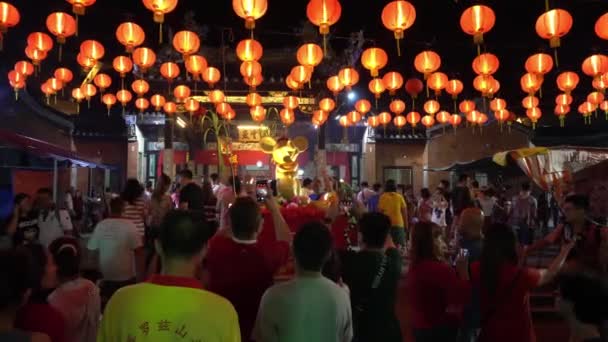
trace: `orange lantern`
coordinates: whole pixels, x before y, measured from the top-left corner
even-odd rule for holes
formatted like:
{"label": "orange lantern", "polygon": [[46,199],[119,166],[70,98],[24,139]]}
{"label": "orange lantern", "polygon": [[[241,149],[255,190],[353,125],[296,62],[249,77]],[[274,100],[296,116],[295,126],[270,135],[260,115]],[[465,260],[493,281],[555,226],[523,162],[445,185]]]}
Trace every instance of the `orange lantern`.
{"label": "orange lantern", "polygon": [[26,78],[30,76],[34,73],[34,66],[30,62],[26,61],[23,60],[16,63],[15,62],[14,70],[18,72],[24,76]]}
{"label": "orange lantern", "polygon": [[65,42],[67,38],[73,36],[76,32],[76,22],[74,18],[70,15],[66,13],[60,12],[55,12],[50,14],[47,18],[46,23],[47,28],[51,34],[55,35],[58,45],[59,43],[59,60],[61,60],[62,50],[62,46]]}
{"label": "orange lantern", "polygon": [[379,126],[380,125],[379,118],[376,116],[369,116],[367,122],[368,126],[370,126],[373,128],[375,128]]}
{"label": "orange lantern", "polygon": [[79,105],[82,100],[85,99],[85,95],[82,89],[80,88],[74,88],[72,91],[72,96],[76,102],[77,104],[77,113],[81,112],[80,111],[80,105]]}
{"label": "orange lantern", "polygon": [[124,112],[124,108],[128,102],[130,102],[132,99],[132,94],[127,90],[123,90],[125,89],[118,91],[116,95],[117,100],[121,103],[123,108],[123,112]]}
{"label": "orange lantern", "polygon": [[494,98],[490,103],[490,108],[491,110],[496,112],[499,111],[506,109],[506,106],[507,104],[505,100],[500,98]]}
{"label": "orange lantern", "polygon": [[254,122],[260,123],[261,122],[265,120],[266,116],[266,109],[262,106],[256,106],[250,108],[250,114]]}
{"label": "orange lantern", "polygon": [[50,36],[44,33],[40,32],[35,32],[28,35],[27,41],[28,45],[40,51],[47,53],[52,49],[53,45],[53,41]]}
{"label": "orange lantern", "polygon": [[564,127],[565,125],[565,119],[566,115],[570,112],[571,108],[567,105],[557,105],[554,110],[555,115],[557,115],[559,119],[560,123],[560,127]]}
{"label": "orange lantern", "polygon": [[459,108],[460,112],[467,114],[474,110],[475,110],[476,106],[475,102],[474,102],[470,100],[464,100],[459,104]]}
{"label": "orange lantern", "polygon": [[488,53],[483,53],[478,56],[473,60],[472,67],[475,73],[479,75],[492,75],[499,69],[500,63],[498,58],[494,54]]}
{"label": "orange lantern", "polygon": [[525,92],[531,95],[534,95],[540,88],[542,84],[542,78],[534,74],[526,73],[520,80],[521,89]]}
{"label": "orange lantern", "polygon": [[357,111],[352,111],[347,114],[347,117],[351,125],[356,125],[362,118],[362,114]]}
{"label": "orange lantern", "polygon": [[445,124],[449,122],[451,117],[451,115],[449,112],[445,111],[441,111],[437,113],[436,118],[437,122],[438,122],[441,124]]}
{"label": "orange lantern", "polygon": [[494,11],[489,7],[482,5],[475,5],[466,9],[461,16],[460,21],[461,29],[467,34],[473,36],[474,44],[479,45],[483,43],[483,35],[489,32],[493,28],[496,19]]}
{"label": "orange lantern", "polygon": [[151,49],[143,47],[138,47],[140,48],[135,49],[132,55],[133,60],[134,64],[138,66],[141,70],[141,72],[145,72],[151,67],[155,64],[156,59],[156,55]]}
{"label": "orange lantern", "polygon": [[63,83],[59,80],[56,78],[49,78],[46,83],[49,85],[53,92],[54,93],[58,92],[59,91],[63,88]]}
{"label": "orange lantern", "polygon": [[462,118],[460,115],[456,114],[452,114],[449,121],[451,125],[455,128],[461,124],[462,122]]}
{"label": "orange lantern", "polygon": [[468,122],[474,125],[478,123],[480,120],[481,115],[482,113],[476,110],[473,110],[466,115],[466,118]]}
{"label": "orange lantern", "polygon": [[440,103],[434,100],[428,100],[424,105],[424,111],[429,114],[432,115],[433,115],[439,111],[440,107]]}
{"label": "orange lantern", "polygon": [[81,88],[87,100],[88,101],[97,94],[97,89],[93,84],[87,83],[88,84],[84,84]]}
{"label": "orange lantern", "polygon": [[402,75],[398,72],[389,72],[384,75],[383,79],[382,79],[385,87],[389,92],[390,95],[394,95],[398,89],[400,89],[403,85],[404,80],[403,79]]}
{"label": "orange lantern", "polygon": [[268,5],[266,0],[233,0],[232,2],[233,8],[236,14],[241,18],[245,19],[245,27],[250,30],[255,29],[255,20],[259,19],[266,13]]}
{"label": "orange lantern", "polygon": [[3,38],[4,34],[8,31],[8,29],[17,25],[20,20],[20,16],[19,12],[16,7],[15,7],[9,3],[5,2],[0,2],[0,50],[2,50],[2,46]]}
{"label": "orange lantern", "polygon": [[197,55],[190,55],[185,58],[184,62],[187,71],[193,76],[195,80],[199,80],[200,75],[201,75],[208,65],[207,60],[203,56]]}
{"label": "orange lantern", "polygon": [[113,67],[115,71],[119,73],[121,78],[124,78],[127,73],[131,72],[133,68],[133,64],[130,58],[129,58],[125,56],[117,56],[113,61]]}
{"label": "orange lantern", "polygon": [[222,117],[227,113],[232,110],[232,108],[230,104],[223,102],[222,103],[218,103],[215,108],[216,108],[216,112],[220,114]]}
{"label": "orange lantern", "polygon": [[195,53],[199,50],[200,46],[200,39],[197,34],[191,31],[187,31],[183,30],[185,31],[180,31],[175,34],[173,40],[173,46],[177,52],[181,53],[183,56],[187,56],[191,55]]}
{"label": "orange lantern", "polygon": [[533,108],[538,106],[539,104],[539,99],[536,97],[532,95],[529,95],[522,100],[522,106],[527,109]]}
{"label": "orange lantern", "polygon": [[607,121],[608,119],[608,100],[604,100],[600,105],[601,110],[603,110],[605,114],[606,118]]}
{"label": "orange lantern", "polygon": [[244,78],[244,82],[249,86],[250,86],[251,90],[255,90],[256,87],[260,85],[263,81],[263,76],[261,75],[255,75],[255,76],[248,78]]}
{"label": "orange lantern", "polygon": [[141,97],[146,93],[149,91],[150,87],[147,81],[143,80],[137,80],[133,82],[131,87],[134,93]]}
{"label": "orange lantern", "polygon": [[440,72],[436,72],[432,74],[427,78],[427,84],[428,88],[434,90],[437,95],[440,95],[442,90],[445,88],[448,82],[448,78],[446,74]]}
{"label": "orange lantern", "polygon": [[80,52],[85,58],[96,61],[100,60],[105,55],[105,49],[103,45],[97,41],[93,40],[86,40],[81,43],[80,48]]}
{"label": "orange lantern", "polygon": [[68,3],[72,4],[72,9],[74,14],[81,16],[85,14],[85,8],[90,6],[94,4],[97,0],[67,0]]}
{"label": "orange lantern", "polygon": [[556,80],[559,89],[567,94],[570,94],[572,90],[576,88],[579,82],[579,77],[575,72],[566,71],[559,74]]}
{"label": "orange lantern", "polygon": [[336,104],[334,100],[330,98],[325,98],[319,101],[319,108],[323,111],[327,113],[328,113],[332,112],[335,108]]}
{"label": "orange lantern", "polygon": [[401,0],[389,2],[384,8],[382,12],[381,17],[384,26],[388,29],[394,32],[394,36],[397,43],[398,55],[401,56],[400,47],[400,41],[404,36],[404,31],[412,26],[416,18],[416,12],[414,6],[409,2]]}
{"label": "orange lantern", "polygon": [[359,80],[359,74],[354,68],[348,67],[340,70],[338,76],[339,80],[346,90],[350,90],[353,86],[357,84]]}
{"label": "orange lantern", "polygon": [[145,38],[145,34],[142,28],[138,24],[131,22],[126,22],[119,25],[116,31],[116,38],[121,44],[125,46],[127,54],[133,52],[134,49],[144,43]]}
{"label": "orange lantern", "polygon": [[283,101],[283,103],[284,107],[290,109],[290,110],[294,110],[298,108],[299,106],[299,101],[298,97],[294,96],[286,96]]}
{"label": "orange lantern", "polygon": [[328,117],[328,113],[321,110],[317,110],[313,112],[312,121],[314,125],[319,126],[326,122],[326,121]]}
{"label": "orange lantern", "polygon": [[107,111],[108,115],[110,115],[110,111],[112,106],[116,104],[117,100],[114,94],[106,94],[102,97],[102,101],[107,107]]}
{"label": "orange lantern", "polygon": [[189,97],[186,100],[185,98],[184,107],[191,115],[192,115],[199,110],[200,106],[200,105],[199,101],[193,98]]}
{"label": "orange lantern", "polygon": [[599,91],[604,92],[607,87],[608,89],[608,74],[605,74],[600,77],[597,77],[593,79],[592,84],[593,88]]}
{"label": "orange lantern", "polygon": [[220,71],[217,68],[213,67],[207,67],[203,72],[202,76],[203,80],[207,83],[210,88],[213,88],[216,83],[220,81],[221,75]]}
{"label": "orange lantern", "polygon": [[294,80],[293,79],[291,75],[288,75],[285,80],[287,87],[294,91],[300,89],[302,85]]}
{"label": "orange lantern", "polygon": [[529,57],[525,63],[525,67],[527,72],[532,74],[543,75],[548,73],[552,70],[553,66],[553,59],[550,55],[542,53],[538,53]]}
{"label": "orange lantern", "polygon": [[398,99],[391,101],[389,108],[391,112],[397,115],[399,115],[403,113],[406,109],[406,105],[404,101]]}
{"label": "orange lantern", "polygon": [[591,77],[595,78],[600,76],[608,72],[608,57],[600,54],[596,54],[589,57],[585,59],[582,65],[582,69],[585,74]]}
{"label": "orange lantern", "polygon": [[310,81],[312,75],[311,72],[311,68],[306,67],[302,65],[298,65],[300,66],[293,67],[290,74],[291,78],[291,79],[300,84],[306,83]]}
{"label": "orange lantern", "polygon": [[595,105],[600,105],[604,100],[604,95],[601,93],[596,91],[591,93],[587,96],[587,101]]}
{"label": "orange lantern", "polygon": [[324,57],[322,48],[315,44],[304,44],[298,49],[297,54],[297,59],[300,65],[307,66],[305,67],[313,68],[320,64]]}
{"label": "orange lantern", "polygon": [[190,97],[191,92],[189,87],[185,85],[179,85],[174,88],[173,94],[177,102],[183,102],[188,98]]}
{"label": "orange lantern", "polygon": [[435,120],[433,116],[431,115],[426,115],[421,118],[421,122],[427,129],[431,127],[435,124]]}
{"label": "orange lantern", "polygon": [[157,94],[156,94],[151,97],[150,102],[154,107],[156,111],[160,111],[161,108],[165,105],[166,101],[165,97],[161,95]]}
{"label": "orange lantern", "polygon": [[536,126],[537,121],[541,118],[542,114],[541,110],[537,107],[535,107],[528,109],[526,112],[527,117],[531,120],[533,124],[533,128],[537,127]]}
{"label": "orange lantern", "polygon": [[263,100],[261,96],[257,93],[253,92],[247,95],[246,100],[247,105],[251,107],[262,105]]}
{"label": "orange lantern", "polygon": [[170,83],[179,76],[180,72],[180,68],[179,67],[176,63],[170,62],[166,62],[162,64],[160,68],[160,72],[163,78],[164,78]]}
{"label": "orange lantern", "polygon": [[544,13],[537,19],[535,27],[537,34],[544,39],[548,39],[552,48],[556,48],[560,46],[560,38],[567,34],[570,30],[573,23],[573,19],[569,12],[561,9],[553,9]]}
{"label": "orange lantern", "polygon": [[[495,95],[494,94],[498,92],[500,88],[500,82],[497,80],[492,78],[492,80],[490,86],[490,87],[487,92],[487,96],[490,98],[491,98]],[[541,78],[541,82],[542,84],[542,80]]]}
{"label": "orange lantern", "polygon": [[567,106],[568,106],[571,104],[572,104],[573,99],[571,95],[565,94],[559,94],[556,98],[556,105]]}
{"label": "orange lantern", "polygon": [[430,74],[438,70],[441,65],[441,59],[439,55],[433,51],[427,50],[429,51],[424,51],[418,54],[415,58],[414,63],[416,70],[424,75],[424,79],[426,80]]}
{"label": "orange lantern", "polygon": [[37,49],[32,46],[27,46],[25,50],[25,53],[28,58],[32,61],[33,65],[38,66],[42,60],[46,59],[47,55],[47,53],[43,51]]}
{"label": "orange lantern", "polygon": [[453,80],[449,80],[445,88],[446,92],[451,95],[454,100],[456,100],[458,96],[463,90],[464,86],[462,82],[461,81],[456,79],[451,79]]}
{"label": "orange lantern", "polygon": [[349,119],[346,115],[339,117],[339,122],[340,126],[345,127],[345,128],[350,126],[351,125],[351,121]]}
{"label": "orange lantern", "polygon": [[140,113],[142,113],[149,108],[150,104],[150,102],[145,98],[139,98],[135,101],[135,105],[140,111]]}
{"label": "orange lantern", "polygon": [[178,0],[143,0],[144,6],[149,10],[153,12],[153,18],[154,22],[159,24],[160,26],[159,42],[162,43],[162,35],[163,37],[162,29],[162,25],[164,22],[164,18],[165,14],[172,12],[176,8]]}
{"label": "orange lantern", "polygon": [[588,114],[596,110],[598,106],[587,101],[582,104],[581,103],[580,109],[582,109],[582,113],[584,113]]}
{"label": "orange lantern", "polygon": [[375,98],[378,99],[382,96],[381,95],[386,89],[382,79],[377,78],[373,78],[370,82],[368,86],[369,89],[372,94],[374,94]]}
{"label": "orange lantern", "polygon": [[101,93],[103,93],[107,88],[111,86],[112,82],[112,80],[110,76],[106,74],[102,73],[100,73],[95,76],[94,80],[93,80],[95,85],[99,88]]}
{"label": "orange lantern", "polygon": [[81,66],[84,71],[89,71],[92,67],[96,65],[97,62],[95,60],[87,58],[81,53],[80,52],[77,56],[77,63]]}
{"label": "orange lantern", "polygon": [[377,115],[380,124],[385,125],[389,124],[392,120],[392,117],[390,113],[386,112],[383,112]]}
{"label": "orange lantern", "polygon": [[363,67],[370,71],[372,77],[378,77],[379,73],[379,70],[385,67],[388,61],[388,55],[383,49],[374,47],[375,48],[368,48],[362,53],[361,60]]}
{"label": "orange lantern", "polygon": [[329,77],[326,84],[328,89],[336,96],[344,89],[344,85],[341,82],[339,77],[337,76],[333,76]]}
{"label": "orange lantern", "polygon": [[216,104],[216,105],[220,103],[225,102],[225,96],[223,91],[219,90],[211,90],[213,91],[209,92],[209,101],[214,104]]}
{"label": "orange lantern", "polygon": [[495,111],[494,115],[496,119],[497,120],[502,124],[502,123],[507,121],[510,117],[510,115],[511,115],[509,111],[505,109],[500,109],[502,110]]}
{"label": "orange lantern", "polygon": [[401,115],[396,115],[393,120],[393,124],[400,129],[406,125],[407,121],[405,117]]}
{"label": "orange lantern", "polygon": [[8,78],[10,82],[11,83],[19,85],[23,83],[24,84],[26,77],[21,73],[15,70],[11,70],[8,74]]}
{"label": "orange lantern", "polygon": [[473,87],[483,95],[481,96],[487,96],[489,92],[492,88],[494,82],[494,78],[490,75],[486,76],[482,75],[478,75],[474,80]]}
{"label": "orange lantern", "polygon": [[231,109],[224,114],[223,117],[225,120],[229,121],[233,120],[236,116],[236,114],[235,110],[231,108]]}
{"label": "orange lantern", "polygon": [[239,59],[244,62],[247,61],[258,61],[263,55],[263,48],[261,44],[257,41],[253,39],[246,39],[239,42],[236,48],[236,52]]}
{"label": "orange lantern", "polygon": [[279,116],[281,120],[285,126],[290,126],[295,120],[295,115],[294,111],[288,108],[283,108],[280,112]]}
{"label": "orange lantern", "polygon": [[608,13],[607,13],[603,15],[596,21],[595,28],[595,32],[598,37],[605,40],[608,40]]}
{"label": "orange lantern", "polygon": [[371,109],[371,104],[368,100],[364,99],[359,99],[355,104],[355,108],[357,112],[363,115],[367,114]]}
{"label": "orange lantern", "polygon": [[407,113],[406,118],[407,122],[413,127],[417,127],[415,126],[420,122],[421,118],[421,116],[418,112],[414,111]]}
{"label": "orange lantern", "polygon": [[163,110],[167,115],[171,115],[177,112],[177,107],[176,103],[172,102],[166,102],[163,106]]}
{"label": "orange lantern", "polygon": [[324,50],[326,50],[326,37],[329,33],[330,26],[335,24],[340,18],[342,9],[339,0],[310,0],[307,6],[307,11],[306,9],[307,16],[310,22],[319,27],[319,33],[323,36]]}

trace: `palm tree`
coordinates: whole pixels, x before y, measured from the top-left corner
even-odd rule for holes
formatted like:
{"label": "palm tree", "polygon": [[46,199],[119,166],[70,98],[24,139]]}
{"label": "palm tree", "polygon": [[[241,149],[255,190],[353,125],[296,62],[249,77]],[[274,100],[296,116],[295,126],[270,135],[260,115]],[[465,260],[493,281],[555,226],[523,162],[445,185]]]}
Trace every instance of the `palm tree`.
{"label": "palm tree", "polygon": [[[224,161],[222,157],[221,140],[224,139],[230,139],[229,127],[230,125],[229,121],[223,120],[217,112],[210,110],[203,116],[201,121],[201,125],[203,132],[203,140],[204,144],[207,144],[207,140],[210,133],[215,135],[217,142],[218,172],[220,175],[224,175],[225,168]],[[207,124],[207,127],[204,125]]]}

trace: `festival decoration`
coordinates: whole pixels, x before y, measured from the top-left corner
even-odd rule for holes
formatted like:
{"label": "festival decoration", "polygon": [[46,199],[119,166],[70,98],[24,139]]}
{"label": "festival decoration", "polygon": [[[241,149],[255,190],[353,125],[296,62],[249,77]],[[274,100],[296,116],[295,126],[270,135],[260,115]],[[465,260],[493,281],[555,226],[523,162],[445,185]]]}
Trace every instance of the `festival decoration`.
{"label": "festival decoration", "polygon": [[237,15],[245,20],[245,27],[250,30],[253,30],[255,27],[255,21],[259,19],[266,13],[268,5],[266,0],[233,0],[232,3],[233,9]]}
{"label": "festival decoration", "polygon": [[155,64],[156,60],[156,54],[150,49],[145,47],[141,47],[134,50],[132,55],[133,63],[138,66],[141,72],[144,73]]}
{"label": "festival decoration", "polygon": [[47,18],[46,23],[47,28],[50,33],[54,35],[59,46],[59,54],[58,58],[60,62],[62,59],[62,47],[65,43],[67,38],[68,38],[76,34],[76,22],[74,18],[70,15],[66,13],[60,12],[55,12],[50,14]]}
{"label": "festival decoration", "polygon": [[416,18],[416,12],[414,6],[407,1],[399,0],[387,3],[382,12],[381,17],[384,26],[388,29],[394,32],[394,36],[396,40],[397,46],[398,56],[401,56],[400,40],[404,38],[404,31],[411,27],[414,23]]}
{"label": "festival decoration", "polygon": [[494,12],[490,7],[482,5],[475,5],[466,9],[461,16],[460,21],[461,29],[467,34],[473,36],[474,45],[475,43],[478,48],[478,55],[480,52],[480,45],[483,44],[483,36],[491,30],[494,26],[496,18]]}
{"label": "festival decoration", "polygon": [[140,111],[140,113],[142,113],[149,108],[150,104],[150,102],[145,98],[139,98],[135,101],[135,105]]}
{"label": "festival decoration", "polygon": [[[368,100],[364,99],[360,99],[355,103],[355,107],[356,111],[362,115],[364,115],[368,113],[371,109],[371,104]],[[357,120],[355,121],[359,121],[361,120]]]}
{"label": "festival decoration", "polygon": [[3,40],[4,36],[8,30],[10,28],[15,26],[19,23],[20,19],[20,14],[16,7],[15,7],[9,3],[5,2],[0,2],[0,51],[2,51],[3,45]]}
{"label": "festival decoration", "polygon": [[420,122],[421,118],[421,114],[415,111],[412,111],[407,114],[406,117],[407,122],[413,127],[411,128],[415,128],[418,123]]}
{"label": "festival decoration", "polygon": [[327,88],[334,94],[334,97],[338,97],[337,96],[344,88],[344,86],[340,80],[341,79],[337,76],[333,76],[329,77],[326,83]]}
{"label": "festival decoration", "polygon": [[261,44],[257,41],[253,39],[246,39],[241,41],[237,44],[236,51],[237,56],[240,60],[244,62],[249,61],[258,61],[263,55],[263,48]]}
{"label": "festival decoration", "polygon": [[143,44],[145,38],[145,34],[143,29],[138,24],[131,22],[126,22],[119,25],[116,31],[116,37],[119,42],[125,47],[127,53],[132,53],[135,48]]}
{"label": "festival decoration", "polygon": [[84,16],[86,7],[92,6],[96,1],[97,0],[65,0],[69,3],[72,4],[72,11],[75,15],[76,19],[75,18],[76,28],[76,36],[78,36],[78,24],[79,16]]}
{"label": "festival decoration", "polygon": [[202,76],[203,80],[207,83],[210,88],[213,88],[216,83],[220,81],[221,75],[220,71],[217,68],[208,66],[210,67],[205,68],[202,74]]}
{"label": "festival decoration", "polygon": [[163,43],[163,30],[164,16],[169,13],[173,11],[177,6],[178,0],[143,0],[143,3],[147,9],[153,12],[153,18],[154,22],[159,24],[159,43]]}
{"label": "festival decoration", "polygon": [[357,84],[359,80],[359,75],[357,71],[353,68],[352,67],[348,67],[340,70],[338,76],[340,82],[344,87],[346,90],[350,90],[353,86]]}
{"label": "festival decoration", "polygon": [[390,103],[389,108],[391,112],[398,116],[405,112],[406,108],[406,103],[401,100],[398,99],[394,100]]}
{"label": "festival decoration", "polygon": [[403,85],[404,81],[402,75],[398,72],[396,72],[392,71],[394,72],[389,72],[384,75],[383,79],[382,79],[385,87],[389,92],[390,95],[394,95],[398,89],[399,90]]}
{"label": "festival decoration", "polygon": [[475,73],[479,75],[485,75],[483,76],[493,75],[498,69],[500,65],[499,59],[494,54],[488,53],[483,53],[478,56],[473,60],[472,67]]}
{"label": "festival decoration", "polygon": [[312,0],[308,3],[306,13],[310,22],[319,27],[319,32],[323,37],[324,53],[327,49],[327,36],[329,33],[330,26],[334,25],[340,18],[342,9],[339,0]]}
{"label": "festival decoration", "polygon": [[333,99],[329,98],[324,98],[319,101],[319,107],[323,112],[330,113],[335,109],[336,105],[335,101]]}
{"label": "festival decoration", "polygon": [[378,77],[379,73],[379,70],[385,67],[388,61],[388,56],[383,49],[374,47],[375,48],[369,48],[364,51],[361,56],[361,62],[364,68],[370,71],[371,77]]}
{"label": "festival decoration", "polygon": [[102,98],[102,102],[106,105],[107,109],[107,115],[111,115],[110,114],[111,107],[115,105],[117,101],[117,100],[114,94],[105,94]]}
{"label": "festival decoration", "polygon": [[314,68],[320,64],[324,57],[323,51],[319,45],[313,44],[304,44],[298,49],[296,54],[297,58],[299,64],[309,68],[309,69],[314,70]]}
{"label": "festival decoration", "polygon": [[416,56],[414,61],[414,65],[417,71],[423,74],[425,81],[429,75],[433,73],[439,69],[441,65],[441,58],[436,52],[428,50],[429,51],[424,51],[420,53]]}
{"label": "festival decoration", "polygon": [[155,94],[150,98],[150,102],[154,107],[156,111],[160,111],[161,108],[165,105],[166,101],[165,97],[159,94]]}

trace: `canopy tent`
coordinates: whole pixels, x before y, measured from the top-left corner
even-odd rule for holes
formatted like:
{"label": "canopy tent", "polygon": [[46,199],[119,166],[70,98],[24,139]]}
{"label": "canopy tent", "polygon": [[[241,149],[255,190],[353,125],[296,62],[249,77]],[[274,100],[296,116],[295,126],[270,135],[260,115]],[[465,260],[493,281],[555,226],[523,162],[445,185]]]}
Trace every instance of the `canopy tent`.
{"label": "canopy tent", "polygon": [[540,147],[525,148],[497,153],[493,157],[493,161],[497,164],[505,167],[509,165],[509,160],[514,161],[528,177],[544,190],[548,190],[551,188],[560,189],[560,184],[571,181],[574,174],[582,170],[597,164],[608,159],[608,149],[604,148],[597,148],[566,146],[550,147],[552,148]]}

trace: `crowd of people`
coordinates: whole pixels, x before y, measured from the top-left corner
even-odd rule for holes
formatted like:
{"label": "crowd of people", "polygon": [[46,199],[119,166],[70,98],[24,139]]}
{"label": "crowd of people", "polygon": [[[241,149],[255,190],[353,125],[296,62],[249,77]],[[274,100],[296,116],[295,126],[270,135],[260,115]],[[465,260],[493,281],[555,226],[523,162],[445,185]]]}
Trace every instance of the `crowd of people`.
{"label": "crowd of people", "polygon": [[[408,325],[415,341],[535,341],[529,302],[530,291],[553,282],[558,284],[561,302],[575,341],[605,341],[608,316],[608,288],[604,279],[608,264],[608,231],[588,217],[589,201],[584,195],[570,194],[559,200],[544,192],[537,201],[526,182],[512,199],[491,187],[481,187],[464,174],[454,187],[442,180],[434,190],[422,189],[418,198],[412,188],[389,180],[383,185],[362,183],[360,191],[349,199],[337,179],[304,179],[300,196],[329,202],[324,221],[311,220],[290,228],[271,189],[262,200],[256,194],[256,180],[230,177],[221,182],[216,174],[197,183],[189,170],[181,170],[175,185],[167,175],[160,176],[155,187],[130,178],[120,194],[105,196],[107,212],[88,237],[78,233],[77,195],[59,205],[53,203],[51,189],[40,189],[33,200],[27,193],[15,196],[14,213],[0,229],[0,341],[41,341],[64,342],[99,341],[321,341],[404,341],[407,334],[396,313],[397,296],[407,297]],[[342,214],[352,220],[358,236],[357,242],[337,251],[331,228]],[[526,267],[525,257],[555,243],[561,250],[545,270]],[[92,277],[81,268],[86,249],[96,255],[99,277]],[[287,281],[275,276],[292,262],[296,270]],[[263,226],[272,227],[273,239],[258,239]],[[552,203],[560,209],[554,214]],[[543,217],[543,202],[548,209]]]}

